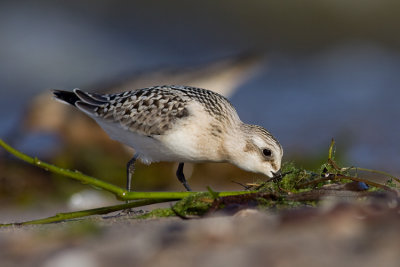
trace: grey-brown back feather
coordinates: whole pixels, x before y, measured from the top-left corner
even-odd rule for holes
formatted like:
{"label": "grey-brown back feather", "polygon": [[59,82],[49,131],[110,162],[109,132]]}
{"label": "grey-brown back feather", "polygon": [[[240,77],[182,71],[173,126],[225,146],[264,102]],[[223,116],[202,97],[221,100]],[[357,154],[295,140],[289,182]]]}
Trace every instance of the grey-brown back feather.
{"label": "grey-brown back feather", "polygon": [[108,94],[102,95],[89,93],[76,89],[73,92],[79,99],[73,104],[92,117],[112,123],[118,123],[122,128],[145,135],[160,135],[171,129],[175,121],[190,116],[187,106],[191,101],[196,101],[202,105],[209,114],[218,118],[226,116],[226,108],[234,109],[227,99],[218,94],[208,90],[198,88],[183,86],[157,86],[148,88],[129,91],[117,94]]}

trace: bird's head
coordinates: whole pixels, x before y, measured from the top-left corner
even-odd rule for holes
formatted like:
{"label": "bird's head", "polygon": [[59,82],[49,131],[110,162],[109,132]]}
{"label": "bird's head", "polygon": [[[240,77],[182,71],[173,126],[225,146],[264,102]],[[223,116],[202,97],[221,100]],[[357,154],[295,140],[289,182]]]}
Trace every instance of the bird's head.
{"label": "bird's head", "polygon": [[238,142],[237,145],[241,144],[237,149],[239,153],[236,153],[236,157],[232,158],[232,163],[245,170],[263,174],[269,177],[276,177],[280,171],[283,152],[281,145],[267,130],[260,126],[254,125],[243,124],[241,128],[246,137],[244,142]]}

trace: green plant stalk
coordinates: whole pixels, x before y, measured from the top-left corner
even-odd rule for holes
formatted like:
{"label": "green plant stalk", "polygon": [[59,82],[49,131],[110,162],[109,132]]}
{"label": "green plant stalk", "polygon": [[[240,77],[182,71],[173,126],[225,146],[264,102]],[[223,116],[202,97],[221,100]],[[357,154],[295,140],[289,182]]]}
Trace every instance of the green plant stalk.
{"label": "green plant stalk", "polygon": [[150,199],[140,200],[133,202],[111,206],[85,210],[73,212],[63,213],[59,213],[53,216],[41,219],[34,220],[17,223],[0,224],[0,227],[13,226],[17,226],[35,224],[45,224],[59,222],[78,218],[93,215],[107,214],[108,213],[126,209],[138,207],[153,204],[168,201],[163,199],[154,200]]}
{"label": "green plant stalk", "polygon": [[372,173],[385,175],[386,176],[400,183],[400,179],[386,172],[382,171],[364,168],[356,167],[351,167],[339,168],[333,158],[335,153],[334,148],[335,142],[333,138],[331,141],[331,143],[329,148],[328,157],[328,162],[333,165],[334,168],[340,171],[341,170],[358,170]]}
{"label": "green plant stalk", "polygon": [[394,176],[383,171],[381,171],[369,169],[357,167],[351,167],[346,169],[351,170],[356,170],[374,173],[377,174],[381,174],[386,176],[400,183],[400,179]]}
{"label": "green plant stalk", "polygon": [[334,154],[334,148],[335,142],[333,138],[332,137],[331,143],[329,148],[328,157],[329,160],[333,160]]}
{"label": "green plant stalk", "polygon": [[363,182],[371,186],[372,186],[376,187],[381,188],[388,191],[395,191],[389,187],[388,186],[373,182],[366,179],[355,177],[343,175],[337,174],[339,175],[334,175],[334,178],[337,179],[348,179],[357,182]]}
{"label": "green plant stalk", "polygon": [[[81,182],[81,183],[90,185],[97,189],[102,189],[112,193],[120,200],[136,200],[143,199],[162,200],[166,201],[177,200],[184,198],[197,192],[129,192],[125,189],[103,181],[98,179],[81,173],[77,171],[72,171],[67,169],[61,168],[51,164],[41,161],[37,158],[33,158],[13,148],[0,139],[0,145],[6,150],[18,158],[28,163],[51,172],[65,176]],[[218,192],[221,197],[225,196],[238,195],[242,194],[253,193],[250,191],[227,191],[223,192]]]}
{"label": "green plant stalk", "polygon": [[[189,196],[193,194],[199,193],[203,193],[201,192],[126,192],[126,195],[122,196],[121,199],[126,200],[152,199],[155,200],[161,199],[168,201],[175,200],[179,200]],[[256,193],[256,191],[223,191],[219,192],[216,192],[220,198],[221,197],[239,195],[254,193]]]}
{"label": "green plant stalk", "polygon": [[54,165],[43,162],[36,158],[33,158],[13,148],[7,144],[0,138],[0,145],[6,150],[18,158],[28,163],[51,172],[72,178],[79,181],[84,184],[88,184],[96,188],[100,188],[115,194],[118,197],[122,197],[127,191],[119,187],[92,177],[83,174],[77,171],[73,171],[66,169],[61,168]]}
{"label": "green plant stalk", "polygon": [[394,192],[394,190],[389,187],[388,186],[373,182],[366,179],[355,177],[338,174],[332,174],[327,177],[324,177],[307,182],[298,185],[297,188],[303,188],[312,185],[318,184],[318,183],[330,180],[335,180],[346,179],[358,182],[363,182],[371,186],[372,186],[383,189],[387,191]]}

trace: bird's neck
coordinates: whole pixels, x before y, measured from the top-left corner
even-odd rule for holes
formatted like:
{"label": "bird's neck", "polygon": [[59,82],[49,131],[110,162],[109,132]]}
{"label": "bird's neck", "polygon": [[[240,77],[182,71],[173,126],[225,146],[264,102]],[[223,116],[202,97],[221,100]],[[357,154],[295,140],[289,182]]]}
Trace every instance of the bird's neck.
{"label": "bird's neck", "polygon": [[224,146],[226,153],[227,157],[227,161],[237,165],[243,160],[242,155],[243,157],[243,151],[245,151],[247,146],[248,146],[248,139],[249,141],[248,131],[243,130],[246,127],[244,123],[240,122],[230,129],[230,131],[226,133],[226,136],[224,142]]}

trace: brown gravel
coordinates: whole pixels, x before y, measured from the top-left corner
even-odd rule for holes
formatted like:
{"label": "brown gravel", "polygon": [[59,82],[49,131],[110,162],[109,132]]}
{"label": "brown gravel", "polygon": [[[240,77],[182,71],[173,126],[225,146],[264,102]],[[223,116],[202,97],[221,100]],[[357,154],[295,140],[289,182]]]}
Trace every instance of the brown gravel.
{"label": "brown gravel", "polygon": [[169,218],[138,220],[128,216],[118,217],[107,217],[95,216],[85,219],[47,225],[0,228],[0,266],[151,266],[281,266],[399,266],[400,258],[400,218],[397,204],[390,207],[379,206],[374,203],[331,203],[317,208],[305,208],[272,214],[251,210],[243,210],[232,216],[218,216],[199,219],[183,220],[176,218]]}

